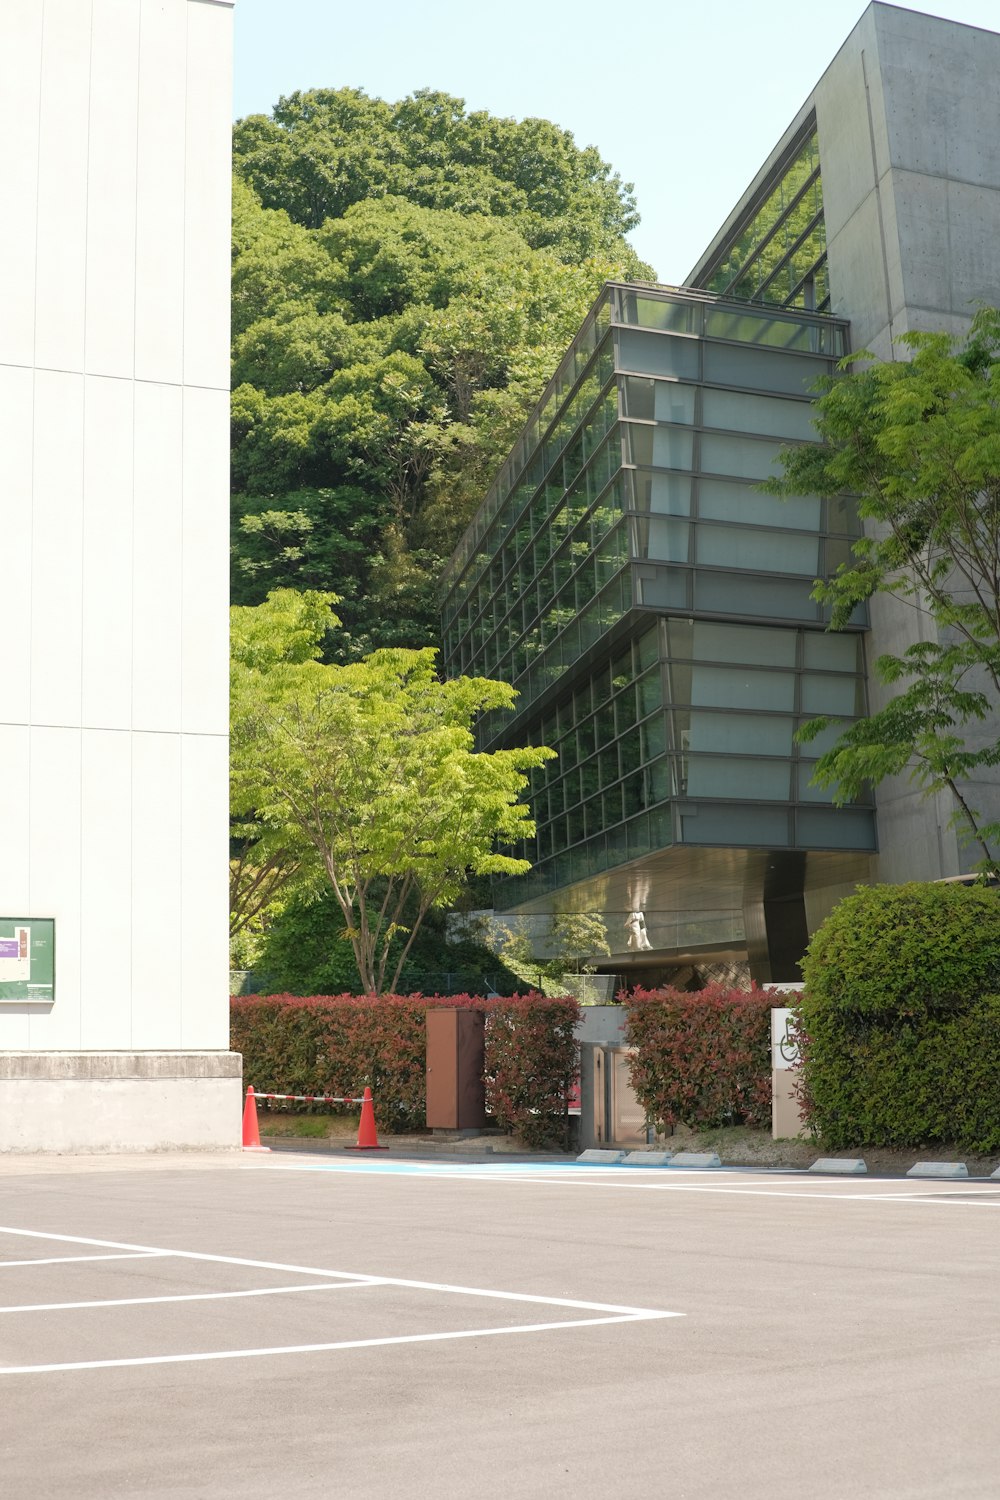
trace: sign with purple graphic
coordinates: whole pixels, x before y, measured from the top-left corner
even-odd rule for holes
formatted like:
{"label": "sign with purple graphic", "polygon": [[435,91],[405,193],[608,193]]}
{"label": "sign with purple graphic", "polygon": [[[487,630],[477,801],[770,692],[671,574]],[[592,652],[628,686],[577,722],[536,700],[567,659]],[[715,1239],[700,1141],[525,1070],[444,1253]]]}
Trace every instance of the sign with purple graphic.
{"label": "sign with purple graphic", "polygon": [[0,1004],[51,1004],[54,1000],[54,920],[34,918],[0,918]]}

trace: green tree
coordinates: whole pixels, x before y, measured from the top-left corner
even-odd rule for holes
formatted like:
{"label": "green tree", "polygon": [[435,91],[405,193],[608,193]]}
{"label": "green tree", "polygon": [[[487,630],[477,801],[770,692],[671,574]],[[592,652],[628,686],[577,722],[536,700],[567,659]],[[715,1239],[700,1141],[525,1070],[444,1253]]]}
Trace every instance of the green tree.
{"label": "green tree", "polygon": [[609,278],[653,277],[622,238],[635,219],[630,194],[591,147],[581,151],[566,133],[543,121],[501,121],[466,113],[461,101],[425,92],[394,106],[352,90],[317,91],[281,101],[272,118],[240,121],[235,134],[232,381],[233,603],[256,606],[276,587],[336,590],[344,626],[335,646],[339,660],[356,659],[376,647],[431,644],[437,636],[437,582],[445,561],[602,283]]}
{"label": "green tree", "polygon": [[[543,119],[513,120],[466,112],[463,100],[425,88],[396,103],[370,98],[360,89],[344,88],[297,91],[279,100],[270,118],[258,115],[238,121],[234,133],[235,168],[268,208],[281,208],[306,228],[318,228],[362,201],[401,194],[423,208],[508,218],[532,248],[554,247],[570,263],[619,248],[623,236],[639,223],[632,184],[623,183],[594,147],[579,148],[570,133]],[[633,270],[641,265],[632,253]]]}
{"label": "green tree", "polygon": [[265,688],[275,693],[298,667],[319,657],[327,633],[339,623],[330,607],[338,601],[333,594],[276,590],[259,609],[230,609],[230,940],[260,933],[262,926],[295,893],[309,890],[317,882],[309,861],[310,845],[291,824],[264,819],[258,811],[255,720]]}
{"label": "green tree", "polygon": [[510,706],[517,694],[507,684],[465,677],[441,683],[435,675],[433,650],[384,649],[348,665],[324,665],[317,659],[329,621],[329,597],[276,592],[261,609],[234,609],[234,633],[241,643],[234,695],[234,803],[260,838],[300,857],[304,875],[324,880],[333,892],[365,991],[380,994],[395,987],[421,924],[430,909],[451,904],[469,875],[523,874],[528,862],[496,852],[496,845],[511,845],[534,832],[528,806],[521,801],[530,769],[553,756],[545,747],[477,754],[472,730],[479,713]]}
{"label": "green tree", "polygon": [[[816,423],[821,442],[783,451],[783,476],[763,487],[783,496],[854,493],[867,533],[853,544],[853,559],[817,585],[813,595],[829,607],[833,629],[846,625],[859,604],[882,592],[913,606],[917,639],[897,654],[883,654],[874,665],[879,678],[896,691],[881,710],[851,726],[818,761],[815,781],[835,788],[836,801],[845,803],[889,776],[907,772],[927,794],[947,789],[956,802],[955,825],[962,837],[977,843],[988,866],[995,862],[991,847],[1000,837],[1000,824],[984,819],[970,800],[970,777],[1000,763],[995,724],[1000,685],[1000,311],[985,307],[975,317],[968,337],[959,343],[942,334],[911,332],[900,338],[912,358],[847,369],[821,383]],[[822,717],[804,727],[802,739],[813,739],[833,721]]]}

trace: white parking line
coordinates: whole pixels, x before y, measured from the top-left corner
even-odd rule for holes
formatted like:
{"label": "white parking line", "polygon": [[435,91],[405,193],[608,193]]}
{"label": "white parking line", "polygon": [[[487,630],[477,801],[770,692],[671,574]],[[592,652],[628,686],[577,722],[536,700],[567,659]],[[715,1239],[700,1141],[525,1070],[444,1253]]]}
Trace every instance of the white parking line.
{"label": "white parking line", "polygon": [[247,1258],[173,1249],[164,1249],[79,1236],[62,1235],[0,1225],[0,1233],[32,1238],[136,1252],[138,1256],[161,1256],[293,1273],[327,1277],[336,1280],[367,1281],[380,1282],[382,1278],[366,1276],[362,1273],[332,1271],[325,1268],[306,1267],[285,1263],[269,1262]]}
{"label": "white parking line", "polygon": [[135,1259],[153,1259],[167,1257],[173,1252],[165,1251],[142,1251],[123,1254],[109,1254],[38,1258],[14,1261],[0,1260],[0,1269],[29,1266],[64,1264],[101,1261],[115,1261]]}
{"label": "white parking line", "polygon": [[604,1317],[515,1326],[495,1327],[302,1345],[148,1356],[133,1358],[32,1365],[15,1367],[0,1367],[0,1375],[17,1375],[224,1360],[366,1348],[529,1333],[680,1317],[680,1312],[649,1311],[626,1317]]}
{"label": "white parking line", "polygon": [[378,1285],[376,1281],[359,1280],[354,1282],[326,1282],[282,1287],[189,1294],[176,1294],[159,1296],[77,1301],[39,1304],[17,1304],[0,1307],[0,1315],[10,1313],[70,1310],[227,1299],[266,1296],[302,1292],[343,1290]]}
{"label": "white parking line", "polygon": [[[346,1289],[359,1286],[404,1288],[590,1312],[596,1316],[542,1323],[335,1341],[313,1344],[171,1354],[0,1367],[0,1375],[17,1375],[262,1357],[269,1355],[298,1354],[529,1333],[682,1317],[681,1313],[522,1293],[306,1267],[201,1252],[173,1250],[0,1226],[0,1233],[129,1251],[141,1255],[159,1256],[328,1277],[319,1289]],[[173,1297],[130,1299],[91,1305],[128,1305],[134,1302],[207,1300],[211,1297],[260,1295],[279,1290],[315,1290],[304,1287],[260,1290],[248,1293],[197,1294]],[[45,1311],[75,1307],[79,1303],[0,1309],[8,1311]]]}
{"label": "white parking line", "polygon": [[[767,1198],[812,1199],[827,1202],[908,1202],[924,1204],[947,1201],[959,1205],[1000,1207],[1000,1189],[970,1183],[945,1187],[918,1187],[914,1181],[900,1182],[899,1191],[885,1191],[885,1180],[872,1180],[868,1190],[854,1191],[860,1184],[854,1181],[849,1192],[843,1180],[803,1182],[801,1187],[769,1188],[753,1184],[735,1187],[731,1176],[719,1181],[719,1169],[694,1172],[676,1168],[676,1175],[666,1176],[670,1169],[598,1168],[591,1173],[586,1169],[531,1171],[519,1176],[508,1170],[495,1175],[489,1168],[477,1172],[465,1167],[452,1174],[443,1165],[413,1178],[420,1181],[487,1182],[497,1185],[527,1184],[549,1188],[565,1186],[652,1192],[687,1192]],[[282,1163],[270,1161],[244,1165],[246,1169],[324,1173],[365,1174],[365,1163]],[[385,1175],[372,1163],[370,1175]],[[657,1181],[647,1180],[647,1173],[657,1170]]]}

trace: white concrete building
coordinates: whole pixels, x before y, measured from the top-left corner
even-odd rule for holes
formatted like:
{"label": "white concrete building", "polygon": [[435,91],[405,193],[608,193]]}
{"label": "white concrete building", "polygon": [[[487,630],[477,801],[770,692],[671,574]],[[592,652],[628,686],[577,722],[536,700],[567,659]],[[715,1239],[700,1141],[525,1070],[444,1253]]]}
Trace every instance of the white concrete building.
{"label": "white concrete building", "polygon": [[237,1144],[241,1061],[228,1052],[227,853],[228,354],[232,0],[5,0],[0,9],[0,93],[6,108],[0,372],[0,950],[7,921],[55,922],[55,992],[25,1000],[0,983],[0,1149],[70,1150]]}

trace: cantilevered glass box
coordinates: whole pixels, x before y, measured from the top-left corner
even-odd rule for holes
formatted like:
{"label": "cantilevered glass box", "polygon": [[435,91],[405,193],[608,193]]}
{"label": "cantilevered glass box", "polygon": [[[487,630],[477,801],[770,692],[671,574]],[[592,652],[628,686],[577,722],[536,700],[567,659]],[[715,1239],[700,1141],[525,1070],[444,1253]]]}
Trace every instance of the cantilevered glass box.
{"label": "cantilevered glass box", "polygon": [[546,743],[559,752],[532,787],[538,837],[524,851],[534,870],[504,890],[504,904],[519,904],[607,871],[687,846],[785,851],[871,851],[876,840],[870,806],[839,807],[810,783],[815,757],[829,740],[797,745],[795,729],[819,713],[850,719],[865,712],[861,616],[852,630],[830,635],[822,607],[811,597],[815,579],[844,561],[857,526],[850,500],[776,499],[757,491],[783,445],[813,437],[810,389],[844,352],[847,326],[822,314],[763,307],[676,289],[609,284],[595,304],[459,546],[447,573],[444,609],[444,671],[503,677],[520,690],[515,713],[493,716],[482,726],[483,744]]}

